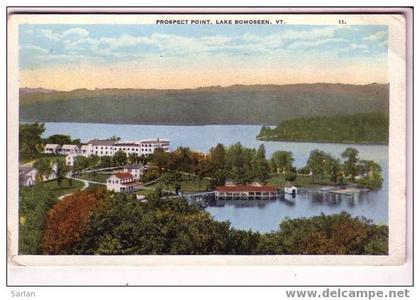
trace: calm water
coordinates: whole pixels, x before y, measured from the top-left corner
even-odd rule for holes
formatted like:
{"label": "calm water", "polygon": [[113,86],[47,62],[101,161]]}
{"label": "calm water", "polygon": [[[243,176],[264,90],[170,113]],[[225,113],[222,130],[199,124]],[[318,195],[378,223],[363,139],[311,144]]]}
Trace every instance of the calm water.
{"label": "calm water", "polygon": [[267,232],[277,229],[280,222],[285,218],[307,217],[322,214],[320,213],[331,214],[346,211],[355,216],[362,216],[372,219],[375,223],[388,224],[388,145],[356,145],[317,143],[276,142],[264,142],[256,140],[256,136],[262,126],[250,125],[221,125],[187,126],[147,125],[124,125],[80,123],[45,123],[46,128],[45,137],[55,134],[67,134],[86,142],[92,138],[107,138],[115,135],[127,140],[134,140],[157,137],[170,139],[172,149],[182,146],[187,146],[194,150],[206,152],[218,143],[229,145],[238,142],[245,146],[257,148],[261,143],[265,145],[268,158],[274,152],[280,150],[290,151],[294,154],[296,167],[301,167],[305,165],[310,152],[315,149],[319,149],[338,157],[348,147],[353,147],[359,150],[361,159],[373,160],[379,163],[383,170],[384,183],[382,189],[376,192],[365,192],[352,199],[346,196],[335,196],[322,194],[304,193],[299,193],[293,205],[285,201],[251,202],[238,201],[214,203],[206,209],[217,220],[223,221],[229,220],[233,227],[240,229],[249,229]]}

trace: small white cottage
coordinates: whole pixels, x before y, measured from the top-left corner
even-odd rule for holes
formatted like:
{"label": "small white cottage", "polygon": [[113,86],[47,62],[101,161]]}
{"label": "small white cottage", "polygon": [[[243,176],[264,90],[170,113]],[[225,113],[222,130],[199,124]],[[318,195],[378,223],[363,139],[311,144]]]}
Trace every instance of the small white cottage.
{"label": "small white cottage", "polygon": [[43,153],[48,154],[56,154],[58,153],[60,149],[60,145],[58,144],[46,144],[44,147]]}
{"label": "small white cottage", "polygon": [[121,192],[130,192],[134,190],[134,189],[138,184],[135,179],[134,176],[127,172],[121,172],[111,175],[107,180],[107,189],[108,191]]}

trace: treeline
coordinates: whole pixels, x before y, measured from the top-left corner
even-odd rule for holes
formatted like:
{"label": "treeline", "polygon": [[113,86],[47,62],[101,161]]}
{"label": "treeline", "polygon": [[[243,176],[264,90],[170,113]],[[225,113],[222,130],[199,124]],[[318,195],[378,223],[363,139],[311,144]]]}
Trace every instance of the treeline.
{"label": "treeline", "polygon": [[265,234],[256,232],[233,229],[228,222],[217,222],[207,212],[188,204],[183,198],[173,198],[169,200],[159,199],[158,195],[150,195],[148,203],[137,201],[134,197],[121,194],[107,193],[102,190],[94,190],[75,193],[56,204],[49,213],[41,244],[42,254],[79,255],[206,255],[210,254],[231,255],[237,254],[242,255],[295,254],[385,255],[388,253],[388,227],[384,225],[376,225],[363,218],[354,218],[345,213],[327,216],[323,215],[310,218],[287,219],[281,223],[278,230]]}
{"label": "treeline", "polygon": [[180,147],[174,151],[169,153],[159,149],[154,152],[152,156],[151,162],[163,172],[166,169],[174,171],[185,172],[196,174],[200,178],[209,177],[213,186],[220,185],[224,185],[227,179],[231,180],[237,183],[246,184],[254,181],[265,182],[270,178],[271,169],[267,159],[264,145],[260,145],[258,149],[244,147],[239,143],[226,147],[221,144],[216,145],[215,147],[211,148],[208,155],[201,153],[192,151],[186,147]]}
{"label": "treeline", "polygon": [[80,145],[81,143],[80,139],[73,139],[68,135],[58,134],[52,135],[46,138],[42,138],[42,135],[45,131],[45,123],[19,123],[19,155],[20,159],[30,159],[39,157],[43,150],[45,144],[51,143],[52,144],[71,144]]}
{"label": "treeline", "polygon": [[267,159],[264,144],[260,145],[258,149],[244,147],[239,143],[229,146],[219,144],[211,148],[208,155],[192,151],[186,147],[181,147],[170,153],[157,149],[151,157],[151,162],[163,173],[165,169],[180,172],[186,172],[195,174],[200,178],[210,177],[212,187],[224,184],[228,180],[241,184],[248,184],[254,181],[265,183],[275,174],[284,174],[286,181],[294,182],[299,174],[312,175],[313,183],[330,184],[344,184],[345,177],[352,183],[374,190],[380,189],[383,183],[382,170],[379,164],[373,161],[360,160],[358,149],[348,147],[341,155],[343,161],[325,152],[316,149],[311,152],[305,167],[298,169],[293,166],[294,159],[292,151],[276,151],[271,157]]}
{"label": "treeline", "polygon": [[344,143],[388,143],[389,115],[385,113],[358,113],[360,114],[315,117],[305,118],[298,118],[281,122],[277,127],[271,128],[267,126],[263,126],[257,138],[261,140],[288,141],[302,141],[321,142]]}

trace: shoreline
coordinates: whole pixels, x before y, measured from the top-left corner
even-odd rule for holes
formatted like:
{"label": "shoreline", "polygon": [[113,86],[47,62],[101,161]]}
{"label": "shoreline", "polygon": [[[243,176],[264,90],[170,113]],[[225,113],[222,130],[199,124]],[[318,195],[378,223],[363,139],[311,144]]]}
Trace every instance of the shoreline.
{"label": "shoreline", "polygon": [[280,140],[264,138],[257,137],[255,138],[259,141],[274,142],[285,142],[306,143],[313,143],[334,144],[344,144],[365,145],[374,145],[389,146],[389,142],[376,142],[362,141],[358,142],[352,141],[337,141],[317,140],[309,140],[289,139],[291,140],[285,139],[280,139]]}

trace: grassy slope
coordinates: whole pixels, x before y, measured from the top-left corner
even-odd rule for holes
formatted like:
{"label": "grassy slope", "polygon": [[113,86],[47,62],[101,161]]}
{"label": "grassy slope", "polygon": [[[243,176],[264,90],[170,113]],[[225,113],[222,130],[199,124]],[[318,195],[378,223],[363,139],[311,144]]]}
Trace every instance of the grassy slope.
{"label": "grassy slope", "polygon": [[[66,194],[71,193],[80,189],[83,187],[83,183],[79,181],[75,180],[72,180],[72,186],[69,185],[69,181],[67,179],[63,179],[61,186],[62,187],[59,187],[56,180],[44,182],[39,185],[42,185],[52,192],[55,198],[57,198],[61,196]],[[21,187],[21,192],[27,196],[30,196],[34,187]]]}

